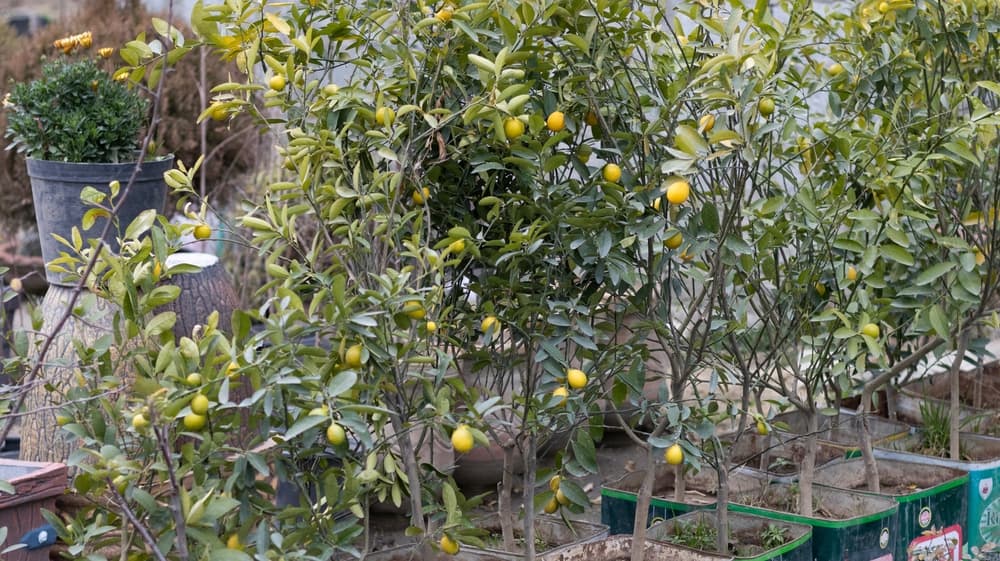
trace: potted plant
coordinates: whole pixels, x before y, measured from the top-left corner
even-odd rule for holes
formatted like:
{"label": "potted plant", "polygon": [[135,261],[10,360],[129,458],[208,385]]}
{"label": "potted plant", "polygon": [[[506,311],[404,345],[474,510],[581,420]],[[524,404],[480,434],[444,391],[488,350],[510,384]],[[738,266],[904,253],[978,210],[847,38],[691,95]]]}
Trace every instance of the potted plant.
{"label": "potted plant", "polygon": [[[114,226],[124,228],[146,209],[161,210],[165,200],[164,173],[172,167],[173,156],[147,160],[139,144],[140,132],[146,127],[149,104],[141,93],[116,80],[94,60],[59,58],[48,62],[43,68],[41,77],[33,81],[15,84],[4,100],[7,113],[9,147],[26,155],[40,237],[43,260],[48,264],[46,275],[51,284],[65,284],[70,280],[65,267],[60,267],[59,255],[70,242],[77,251],[84,246],[80,235],[74,235],[73,229],[79,227],[104,241],[117,252],[116,228],[105,227],[106,220],[112,217]],[[67,53],[85,50],[93,44],[91,34],[85,33],[56,41],[55,45]]]}

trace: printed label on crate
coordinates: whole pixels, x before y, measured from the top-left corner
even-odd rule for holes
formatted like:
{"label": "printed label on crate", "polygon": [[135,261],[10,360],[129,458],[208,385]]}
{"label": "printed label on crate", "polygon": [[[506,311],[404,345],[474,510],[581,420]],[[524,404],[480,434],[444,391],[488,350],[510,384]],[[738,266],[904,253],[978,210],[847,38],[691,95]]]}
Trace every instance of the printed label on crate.
{"label": "printed label on crate", "polygon": [[952,525],[940,531],[929,531],[912,541],[907,548],[907,561],[962,561],[962,531],[960,525]]}
{"label": "printed label on crate", "polygon": [[926,528],[931,525],[932,517],[932,513],[930,507],[923,507],[920,511],[918,517],[918,523],[921,528]]}
{"label": "printed label on crate", "polygon": [[1000,542],[1000,489],[993,483],[1000,474],[994,467],[990,470],[970,471],[970,485],[972,490],[969,494],[968,517],[969,521],[967,541],[972,546],[981,548],[991,542]]}

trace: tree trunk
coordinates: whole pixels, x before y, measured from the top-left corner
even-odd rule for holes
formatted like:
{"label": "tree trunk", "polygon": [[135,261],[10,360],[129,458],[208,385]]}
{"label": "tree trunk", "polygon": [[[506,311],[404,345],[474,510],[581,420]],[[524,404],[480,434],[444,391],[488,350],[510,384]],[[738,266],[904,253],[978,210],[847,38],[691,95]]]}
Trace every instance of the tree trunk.
{"label": "tree trunk", "polygon": [[196,273],[172,275],[165,281],[182,289],[181,295],[173,302],[164,306],[156,311],[174,311],[178,317],[173,329],[175,337],[191,336],[195,326],[205,323],[207,316],[217,310],[219,314],[218,330],[231,334],[231,315],[238,305],[238,299],[232,282],[216,256],[203,253],[182,253],[172,254],[167,260],[167,268],[181,264],[198,266],[202,269]]}
{"label": "tree trunk", "polygon": [[527,437],[527,444],[524,456],[524,464],[525,470],[524,479],[523,506],[525,515],[524,522],[525,556],[526,561],[534,561],[536,557],[534,496],[535,478],[537,463],[537,436],[533,433],[529,433]]}
{"label": "tree trunk", "polygon": [[514,551],[514,542],[513,523],[514,517],[512,503],[514,467],[514,441],[503,444],[504,457],[503,462],[503,472],[498,497],[501,529],[504,547],[504,551]]}
{"label": "tree trunk", "polygon": [[878,470],[877,463],[874,457],[872,439],[871,439],[869,418],[871,405],[871,391],[867,386],[862,393],[861,404],[861,432],[860,436],[861,442],[861,450],[865,471],[868,490],[874,493],[880,493],[880,480]]}
{"label": "tree trunk", "polygon": [[648,518],[652,492],[655,481],[655,449],[646,444],[646,470],[637,495],[636,510],[632,542],[633,546],[631,557],[631,561],[643,561],[648,522]]}
{"label": "tree trunk", "polygon": [[717,471],[718,475],[717,502],[717,513],[716,520],[717,534],[716,547],[719,554],[726,555],[728,551],[729,528],[728,523],[728,497],[729,493],[728,474],[728,461],[721,462]]}
{"label": "tree trunk", "polygon": [[[56,336],[37,379],[23,390],[27,392],[25,403],[25,413],[20,430],[21,440],[20,459],[24,461],[64,463],[78,446],[75,440],[69,439],[56,423],[56,412],[63,401],[61,392],[79,384],[74,373],[78,359],[72,341],[78,340],[85,344],[91,343],[103,336],[112,334],[112,320],[115,308],[110,302],[90,294],[83,294],[77,306],[84,309],[83,315],[70,317],[61,331]],[[74,288],[51,285],[42,301],[40,311],[44,323],[39,334],[34,338],[35,353],[53,326],[62,317],[73,294]],[[131,374],[122,371],[122,390],[131,385]]]}
{"label": "tree trunk", "polygon": [[959,338],[955,358],[950,371],[950,408],[949,412],[950,438],[950,457],[954,460],[960,460],[961,453],[960,448],[961,408],[961,387],[960,383],[961,369],[968,346],[968,335],[963,333]]}
{"label": "tree trunk", "polygon": [[806,451],[801,468],[799,477],[800,511],[801,515],[811,517],[813,512],[813,481],[815,469],[815,462],[817,451],[817,434],[819,430],[819,424],[818,413],[813,409],[808,412],[806,444]]}
{"label": "tree trunk", "polygon": [[398,442],[401,460],[408,480],[407,485],[411,508],[410,517],[410,525],[420,529],[422,535],[426,536],[426,524],[424,518],[422,500],[422,489],[419,471],[419,459],[416,454],[410,433],[406,430],[398,414],[394,414],[390,416],[393,431]]}

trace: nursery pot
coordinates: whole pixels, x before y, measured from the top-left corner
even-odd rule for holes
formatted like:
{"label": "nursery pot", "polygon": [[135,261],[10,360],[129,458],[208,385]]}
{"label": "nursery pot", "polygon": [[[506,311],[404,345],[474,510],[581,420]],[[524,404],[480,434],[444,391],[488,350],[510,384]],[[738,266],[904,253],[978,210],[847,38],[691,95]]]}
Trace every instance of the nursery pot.
{"label": "nursery pot", "polygon": [[[958,461],[919,453],[919,447],[914,446],[904,450],[875,449],[875,457],[955,469],[968,473],[967,502],[968,511],[964,533],[966,549],[982,548],[988,544],[1000,545],[1000,438],[968,433],[961,433],[960,440],[963,459]],[[914,445],[919,445],[919,441],[907,441]]]}
{"label": "nursery pot", "polygon": [[743,512],[770,519],[809,525],[812,529],[812,555],[815,560],[867,561],[893,554],[897,529],[898,503],[890,498],[818,485],[813,485],[813,516],[800,515],[798,508],[798,490],[796,484],[786,483],[769,483],[763,480],[760,486],[752,492],[733,495],[729,509],[733,512]]}
{"label": "nursery pot", "polygon": [[[618,535],[600,540],[566,547],[557,552],[548,553],[540,556],[541,561],[630,561],[632,552],[632,536]],[[697,551],[674,544],[646,540],[644,551],[644,560],[649,561],[731,561],[733,556],[726,556]]]}
{"label": "nursery pot", "polygon": [[[968,474],[955,469],[927,464],[922,458],[919,463],[877,458],[881,490],[880,495],[894,499],[899,503],[898,526],[894,559],[909,559],[908,551],[928,551],[944,546],[953,551],[962,549],[965,536],[963,528],[967,518]],[[867,493],[865,469],[861,458],[854,458],[840,462],[832,463],[818,469],[816,473],[816,483]]]}
{"label": "nursery pot", "polygon": [[[110,194],[109,183],[116,180],[121,184],[120,198],[124,192],[135,169],[136,163],[77,163],[42,160],[27,158],[27,171],[30,179],[43,260],[48,264],[70,249],[53,236],[71,240],[73,227],[80,227],[85,213],[93,207],[81,202],[80,195],[84,188],[90,186],[105,194]],[[149,209],[161,211],[165,203],[166,191],[163,174],[173,167],[173,155],[159,159],[144,161],[131,188],[121,203],[117,218],[118,228],[112,227],[104,240],[114,252],[120,249],[115,238],[142,212]],[[46,268],[46,277],[49,283],[66,286],[74,284],[65,280],[65,275]],[[80,233],[85,239],[99,236],[107,221],[99,218],[88,231]],[[107,206],[119,202],[106,200],[103,205]]]}
{"label": "nursery pot", "polygon": [[[764,518],[748,514],[731,511],[728,516],[729,528],[729,540],[732,551],[724,553],[735,560],[756,561],[813,561],[812,544],[812,529],[806,525]],[[685,529],[696,526],[716,528],[716,513],[708,511],[698,511],[660,522],[650,527],[647,533],[647,539],[661,542],[676,543],[685,533]],[[780,529],[784,537],[780,545],[769,544],[763,545],[764,534],[775,529]],[[711,549],[704,549],[708,553],[716,553],[713,539]]]}
{"label": "nursery pot", "polygon": [[[706,469],[696,474],[685,474],[685,497],[679,501],[674,498],[674,467],[661,464],[656,467],[655,480],[647,519],[650,524],[699,510],[714,509],[716,505],[715,493],[718,485],[717,475],[712,469]],[[633,534],[638,494],[645,471],[635,471],[601,488],[601,521],[609,526],[611,534]],[[755,488],[761,476],[753,470],[742,469],[729,475],[730,493],[746,491]]]}
{"label": "nursery pot", "polygon": [[[561,517],[542,515],[535,517],[534,527],[536,539],[545,545],[536,545],[538,557],[547,559],[575,546],[607,538],[609,534],[607,525],[583,521],[564,521]],[[497,537],[497,541],[488,541],[483,549],[471,546],[463,546],[462,551],[477,555],[481,558],[492,558],[508,561],[518,561],[524,557],[523,543],[516,539],[515,552],[502,550],[500,514],[492,514],[476,520],[475,525]],[[514,520],[515,539],[522,535],[523,521]]]}
{"label": "nursery pot", "polygon": [[[22,536],[42,525],[46,522],[41,513],[43,509],[51,511],[55,511],[55,499],[65,491],[68,480],[67,469],[65,465],[57,463],[39,463],[0,459],[0,479],[10,483],[14,488],[14,494],[0,493],[0,528],[6,527],[8,533],[5,541],[0,541],[0,552],[17,543]],[[20,549],[1,556],[5,561],[45,561],[49,560],[48,547],[31,551]]]}

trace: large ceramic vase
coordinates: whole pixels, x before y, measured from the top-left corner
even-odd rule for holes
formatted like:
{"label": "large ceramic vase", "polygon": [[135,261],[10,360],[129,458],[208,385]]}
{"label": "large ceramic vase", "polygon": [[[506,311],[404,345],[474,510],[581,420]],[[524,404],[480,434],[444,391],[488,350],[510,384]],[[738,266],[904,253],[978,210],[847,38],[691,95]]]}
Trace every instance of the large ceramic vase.
{"label": "large ceramic vase", "polygon": [[[84,188],[90,186],[105,194],[110,194],[110,183],[116,180],[122,185],[119,196],[121,203],[117,217],[118,228],[111,228],[104,240],[114,252],[118,250],[117,236],[140,214],[149,209],[162,210],[166,196],[166,186],[162,176],[173,166],[173,155],[143,162],[130,189],[125,193],[137,163],[78,163],[27,159],[27,171],[30,179],[43,259],[48,264],[70,249],[55,236],[71,241],[73,227],[81,227],[81,234],[85,239],[99,237],[105,226],[107,219],[98,219],[88,231],[82,231],[81,225],[85,213],[93,207],[84,203],[80,197]],[[46,276],[49,283],[64,286],[72,285],[65,274],[47,269]],[[105,201],[106,206],[112,203]]]}

